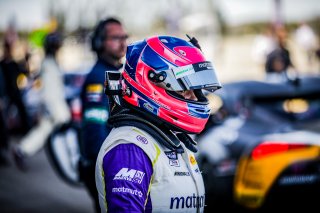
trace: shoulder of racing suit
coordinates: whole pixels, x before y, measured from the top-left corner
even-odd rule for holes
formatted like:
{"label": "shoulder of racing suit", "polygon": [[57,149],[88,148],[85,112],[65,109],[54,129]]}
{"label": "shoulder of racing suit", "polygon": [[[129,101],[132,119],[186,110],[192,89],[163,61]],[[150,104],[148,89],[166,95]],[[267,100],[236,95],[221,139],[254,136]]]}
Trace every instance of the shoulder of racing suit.
{"label": "shoulder of racing suit", "polygon": [[[141,148],[151,161],[153,174],[147,191],[151,194],[148,196],[152,202],[152,211],[161,212],[195,212],[195,210],[202,212],[204,207],[204,187],[201,174],[193,154],[182,144],[183,153],[177,153],[176,150],[171,150],[156,141],[154,137],[142,129],[132,126],[121,126],[112,130],[100,149],[96,165],[96,182],[98,190],[101,208],[106,206],[104,196],[105,194],[104,189],[108,188],[105,184],[105,174],[103,168],[103,159],[108,153],[119,145],[124,144],[133,144]],[[127,189],[125,181],[130,181],[129,176],[139,173],[144,175],[145,171],[139,171],[134,168],[127,168],[123,167],[112,179],[123,180],[123,187],[116,187],[115,193],[134,193],[137,188]]]}

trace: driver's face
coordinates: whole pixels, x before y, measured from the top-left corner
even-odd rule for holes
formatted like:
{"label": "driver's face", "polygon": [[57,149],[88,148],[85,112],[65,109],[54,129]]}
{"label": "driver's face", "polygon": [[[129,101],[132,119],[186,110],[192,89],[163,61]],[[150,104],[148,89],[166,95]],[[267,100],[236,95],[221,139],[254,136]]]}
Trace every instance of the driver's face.
{"label": "driver's face", "polygon": [[185,98],[185,99],[190,100],[196,101],[198,100],[196,96],[193,91],[194,90],[187,90],[185,91],[177,91],[177,93]]}
{"label": "driver's face", "polygon": [[125,56],[127,45],[127,40],[128,36],[123,27],[120,25],[116,23],[109,23],[105,28],[106,32],[106,36],[103,44],[104,46],[104,53],[111,56],[111,57],[116,59],[120,59]]}

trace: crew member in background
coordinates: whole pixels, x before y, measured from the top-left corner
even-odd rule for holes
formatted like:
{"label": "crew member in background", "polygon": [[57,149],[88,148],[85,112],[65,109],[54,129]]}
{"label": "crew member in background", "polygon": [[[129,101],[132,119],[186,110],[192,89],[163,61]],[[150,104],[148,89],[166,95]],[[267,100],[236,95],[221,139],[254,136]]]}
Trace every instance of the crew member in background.
{"label": "crew member in background", "polygon": [[40,68],[40,78],[42,83],[41,94],[41,102],[44,106],[44,110],[41,114],[41,117],[37,126],[33,127],[28,133],[14,149],[14,158],[17,165],[22,170],[26,169],[25,159],[37,153],[44,145],[47,139],[54,129],[70,121],[71,117],[70,110],[65,99],[64,83],[63,74],[58,64],[57,59],[58,51],[62,45],[63,40],[62,35],[58,32],[54,32],[47,35],[44,42],[45,57]]}
{"label": "crew member in background", "polygon": [[107,96],[104,93],[104,89],[105,71],[110,70],[119,70],[122,66],[121,60],[124,56],[126,52],[128,36],[121,22],[114,18],[107,18],[107,19],[100,21],[93,32],[92,41],[92,50],[97,54],[97,61],[88,75],[83,86],[81,96],[83,107],[82,140],[81,153],[81,157],[79,166],[81,179],[85,184],[91,196],[95,203],[95,208],[97,212],[100,212],[99,204],[95,182],[95,166],[97,155],[104,140],[109,133],[110,129],[107,124],[107,120],[109,116],[109,109]]}
{"label": "crew member in background", "polygon": [[18,37],[17,33],[10,27],[6,32],[4,36],[3,51],[3,57],[1,61],[0,60],[0,65],[3,76],[5,82],[5,86],[6,94],[9,100],[9,103],[15,105],[18,111],[20,122],[21,130],[23,134],[27,133],[31,127],[31,121],[28,115],[26,107],[23,101],[22,94],[18,85],[18,79],[21,74],[28,75],[29,71],[27,68],[28,59],[26,56],[26,60],[22,63],[18,63],[18,62],[14,60],[13,53],[15,47],[18,41]]}

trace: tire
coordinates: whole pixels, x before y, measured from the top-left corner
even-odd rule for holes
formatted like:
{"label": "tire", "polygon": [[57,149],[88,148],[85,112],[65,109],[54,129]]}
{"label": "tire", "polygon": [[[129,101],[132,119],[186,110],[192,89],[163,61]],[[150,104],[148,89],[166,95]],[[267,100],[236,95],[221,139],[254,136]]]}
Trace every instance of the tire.
{"label": "tire", "polygon": [[80,135],[80,129],[74,125],[70,124],[53,132],[48,139],[46,149],[47,147],[47,153],[50,161],[55,170],[62,179],[69,184],[76,186],[81,186],[83,185],[80,179],[79,168],[78,168],[80,156],[80,147],[79,143]]}

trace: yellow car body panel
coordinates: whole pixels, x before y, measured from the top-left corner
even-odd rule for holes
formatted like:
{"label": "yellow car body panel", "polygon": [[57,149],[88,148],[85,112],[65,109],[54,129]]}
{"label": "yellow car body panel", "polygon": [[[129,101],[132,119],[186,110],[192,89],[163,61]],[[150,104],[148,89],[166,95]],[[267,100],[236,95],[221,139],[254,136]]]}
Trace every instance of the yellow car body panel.
{"label": "yellow car body panel", "polygon": [[236,202],[237,202],[246,207],[255,209],[261,207],[266,197],[266,196],[272,185],[275,182],[282,171],[292,164],[296,162],[315,159],[319,157],[320,150],[320,146],[307,146],[307,147],[298,149],[290,150],[285,152],[270,154],[265,156],[258,159],[253,159],[252,157],[246,156],[242,157],[239,162],[235,178],[234,194]]}

